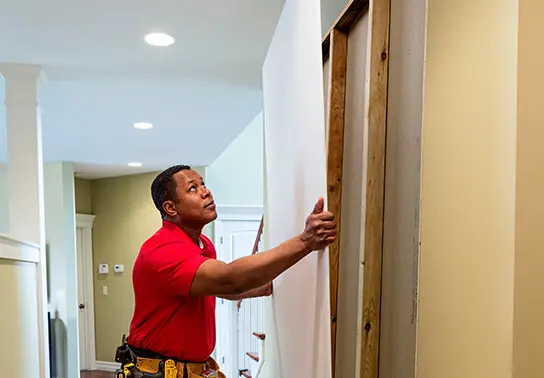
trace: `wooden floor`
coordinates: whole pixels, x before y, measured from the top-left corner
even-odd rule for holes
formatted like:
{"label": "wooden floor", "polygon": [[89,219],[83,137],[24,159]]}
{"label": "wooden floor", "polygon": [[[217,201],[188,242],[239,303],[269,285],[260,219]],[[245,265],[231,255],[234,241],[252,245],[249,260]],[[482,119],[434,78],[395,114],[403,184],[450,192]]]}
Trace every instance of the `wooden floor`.
{"label": "wooden floor", "polygon": [[85,372],[81,372],[81,378],[112,378],[114,377],[114,373],[113,372],[95,371],[89,371]]}

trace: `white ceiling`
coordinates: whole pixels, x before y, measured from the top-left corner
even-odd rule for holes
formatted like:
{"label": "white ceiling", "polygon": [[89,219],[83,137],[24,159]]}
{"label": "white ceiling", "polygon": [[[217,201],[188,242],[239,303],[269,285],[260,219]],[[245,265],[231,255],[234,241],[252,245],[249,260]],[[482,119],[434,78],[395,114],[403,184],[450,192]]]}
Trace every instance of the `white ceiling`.
{"label": "white ceiling", "polygon": [[[284,0],[186,0],[166,1],[120,0],[114,1],[0,0],[0,62],[43,64],[48,81],[42,94],[44,153],[45,161],[74,161],[81,177],[93,178],[161,169],[170,164],[187,163],[194,165],[209,165],[259,112],[261,107],[260,73],[263,60],[283,5]],[[176,37],[176,43],[170,47],[160,48],[149,46],[143,40],[145,34],[156,31],[165,32]],[[155,124],[155,129],[142,131],[133,129],[132,122],[145,121]],[[126,163],[138,160],[145,165],[141,168],[128,168]]]}

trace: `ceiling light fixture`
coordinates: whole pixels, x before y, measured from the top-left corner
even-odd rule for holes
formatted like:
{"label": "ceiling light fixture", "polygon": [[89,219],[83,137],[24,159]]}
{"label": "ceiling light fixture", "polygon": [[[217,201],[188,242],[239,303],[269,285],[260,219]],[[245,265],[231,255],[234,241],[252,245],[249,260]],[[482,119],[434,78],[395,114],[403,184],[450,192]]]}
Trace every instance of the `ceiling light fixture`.
{"label": "ceiling light fixture", "polygon": [[137,122],[133,124],[133,127],[137,129],[143,130],[147,130],[153,128],[154,126],[153,124],[146,122]]}
{"label": "ceiling light fixture", "polygon": [[142,165],[142,163],[138,162],[132,162],[128,163],[128,166],[133,167],[141,167]]}
{"label": "ceiling light fixture", "polygon": [[163,33],[150,33],[145,36],[145,42],[153,46],[164,47],[172,45],[175,41],[175,39],[171,36],[167,34]]}

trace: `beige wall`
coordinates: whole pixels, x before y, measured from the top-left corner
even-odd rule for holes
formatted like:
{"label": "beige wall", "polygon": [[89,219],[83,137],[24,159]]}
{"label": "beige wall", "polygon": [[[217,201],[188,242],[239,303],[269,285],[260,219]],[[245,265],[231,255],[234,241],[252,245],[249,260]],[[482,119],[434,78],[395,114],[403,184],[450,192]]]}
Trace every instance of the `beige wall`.
{"label": "beige wall", "polygon": [[544,373],[542,362],[544,351],[544,329],[542,325],[544,318],[544,276],[541,271],[544,266],[544,236],[542,219],[544,214],[544,150],[543,146],[544,134],[544,109],[542,99],[542,88],[544,84],[544,52],[540,46],[544,32],[542,17],[544,13],[544,2],[533,0],[519,0],[518,100],[517,159],[516,186],[515,302],[514,323],[514,378],[533,378],[542,377]]}
{"label": "beige wall", "polygon": [[[17,261],[0,258],[0,299],[2,306],[0,313],[0,362],[2,366],[0,376],[5,377],[40,377],[39,360],[39,334],[38,323],[36,315],[38,310],[37,306],[38,300],[36,289],[37,272],[35,263]],[[9,248],[13,251],[13,242],[6,240],[0,240],[0,250]]]}
{"label": "beige wall", "polygon": [[517,2],[489,0],[429,0],[422,149],[421,248],[417,367],[417,378],[504,378],[512,376],[514,227],[515,189]]}
{"label": "beige wall", "polygon": [[92,214],[91,199],[91,181],[89,180],[80,179],[76,178],[75,181],[75,190],[76,212],[78,214]]}
{"label": "beige wall", "polygon": [[[110,362],[114,360],[115,349],[119,344],[123,334],[128,334],[129,325],[132,315],[134,303],[131,276],[132,267],[142,243],[161,226],[161,218],[151,199],[150,187],[156,173],[126,176],[88,181],[84,180],[76,180],[76,207],[78,212],[87,213],[91,204],[91,213],[95,215],[93,230],[93,258],[96,360]],[[109,275],[98,275],[98,265],[103,263],[109,265]],[[113,273],[114,264],[124,264],[124,273]],[[195,168],[201,174],[204,178],[204,168]],[[107,287],[107,295],[103,294],[103,287]]]}

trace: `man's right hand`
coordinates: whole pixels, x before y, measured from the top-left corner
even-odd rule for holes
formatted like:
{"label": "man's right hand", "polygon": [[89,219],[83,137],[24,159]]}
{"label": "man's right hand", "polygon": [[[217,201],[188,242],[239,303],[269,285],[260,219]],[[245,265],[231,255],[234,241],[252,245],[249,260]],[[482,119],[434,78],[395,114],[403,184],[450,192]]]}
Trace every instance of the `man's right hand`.
{"label": "man's right hand", "polygon": [[324,207],[324,200],[321,196],[315,205],[313,210],[307,218],[304,231],[299,235],[305,247],[309,251],[315,251],[323,249],[335,241],[337,232],[336,225],[334,221],[334,214],[327,211],[323,211]]}

